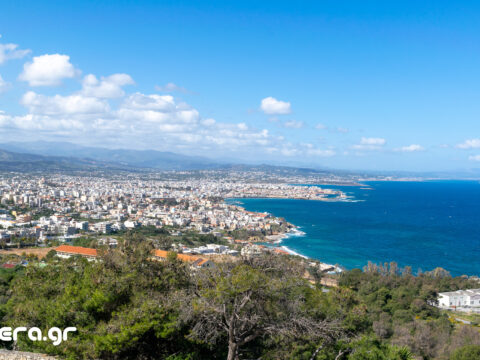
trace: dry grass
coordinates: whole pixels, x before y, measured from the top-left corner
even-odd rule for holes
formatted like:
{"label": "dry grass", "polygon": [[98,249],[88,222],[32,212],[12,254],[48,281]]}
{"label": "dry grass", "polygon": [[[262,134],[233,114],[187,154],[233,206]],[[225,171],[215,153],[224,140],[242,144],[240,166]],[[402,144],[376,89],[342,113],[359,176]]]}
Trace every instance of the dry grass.
{"label": "dry grass", "polygon": [[50,248],[23,248],[17,249],[19,248],[4,250],[0,250],[0,255],[20,255],[20,256],[24,254],[31,255],[36,255],[39,259],[44,258],[49,251],[55,248],[51,247],[48,247]]}

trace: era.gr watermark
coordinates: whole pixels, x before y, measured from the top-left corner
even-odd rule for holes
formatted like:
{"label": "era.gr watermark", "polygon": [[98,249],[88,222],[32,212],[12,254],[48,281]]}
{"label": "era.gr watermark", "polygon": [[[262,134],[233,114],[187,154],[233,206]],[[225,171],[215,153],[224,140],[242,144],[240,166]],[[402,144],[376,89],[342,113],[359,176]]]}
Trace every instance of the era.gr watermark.
{"label": "era.gr watermark", "polygon": [[56,346],[60,344],[68,339],[68,333],[77,331],[77,327],[66,327],[63,331],[59,328],[53,327],[48,330],[47,336],[44,336],[39,328],[33,327],[28,329],[25,327],[18,327],[14,329],[10,327],[0,327],[0,341],[17,341],[19,333],[23,332],[27,332],[27,337],[32,341],[46,341],[51,340],[53,345]]}

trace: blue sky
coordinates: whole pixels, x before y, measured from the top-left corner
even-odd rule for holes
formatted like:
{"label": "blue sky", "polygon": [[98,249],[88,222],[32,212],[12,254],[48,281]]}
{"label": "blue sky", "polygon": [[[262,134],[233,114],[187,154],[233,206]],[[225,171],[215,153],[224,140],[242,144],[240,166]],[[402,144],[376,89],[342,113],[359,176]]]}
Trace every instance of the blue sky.
{"label": "blue sky", "polygon": [[420,1],[240,1],[182,1],[172,2],[150,1],[16,1],[3,4],[0,14],[0,140],[50,140],[119,148],[147,148],[220,158],[353,169],[402,170],[434,170],[480,168],[480,4],[474,2]]}

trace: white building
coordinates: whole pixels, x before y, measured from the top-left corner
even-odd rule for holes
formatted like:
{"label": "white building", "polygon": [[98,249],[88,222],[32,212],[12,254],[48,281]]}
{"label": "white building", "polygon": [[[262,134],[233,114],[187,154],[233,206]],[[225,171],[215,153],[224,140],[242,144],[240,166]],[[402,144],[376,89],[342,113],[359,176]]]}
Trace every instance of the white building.
{"label": "white building", "polygon": [[469,289],[467,290],[460,290],[449,292],[445,292],[439,293],[438,303],[440,307],[480,307],[480,289]]}
{"label": "white building", "polygon": [[107,222],[102,222],[100,223],[96,223],[95,225],[95,229],[100,232],[106,234],[112,232],[112,224]]}
{"label": "white building", "polygon": [[75,224],[76,228],[81,230],[88,231],[89,225],[90,224],[86,221],[81,221],[83,222],[76,222]]}
{"label": "white building", "polygon": [[124,226],[127,228],[131,229],[136,228],[140,226],[140,223],[136,221],[128,220],[124,222]]}

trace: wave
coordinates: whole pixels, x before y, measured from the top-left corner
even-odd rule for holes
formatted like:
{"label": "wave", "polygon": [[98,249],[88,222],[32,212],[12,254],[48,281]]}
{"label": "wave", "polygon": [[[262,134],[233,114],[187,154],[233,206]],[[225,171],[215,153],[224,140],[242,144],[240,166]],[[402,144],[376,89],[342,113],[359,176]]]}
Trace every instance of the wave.
{"label": "wave", "polygon": [[302,255],[294,251],[286,246],[281,246],[280,248],[292,255],[300,256],[301,257],[307,259],[309,259],[309,257]]}
{"label": "wave", "polygon": [[295,228],[289,231],[289,232],[285,234],[287,238],[288,237],[296,237],[305,236],[306,234],[306,233],[302,231],[297,228]]}
{"label": "wave", "polygon": [[[281,248],[281,249],[289,253],[289,254],[301,257],[305,259],[312,259],[309,257],[301,254],[295,251],[284,245],[279,247]],[[332,267],[333,269],[334,270],[328,272],[329,274],[333,274],[342,272],[344,270],[339,266],[321,262],[321,264]],[[300,231],[295,229],[297,232],[303,234],[301,235],[292,235],[295,236],[302,236],[306,234],[302,231]],[[282,239],[277,242],[274,243],[278,243],[277,244],[282,242]]]}
{"label": "wave", "polygon": [[293,229],[286,233],[279,235],[279,238],[273,241],[270,242],[274,244],[279,244],[283,242],[283,240],[288,238],[295,237],[301,237],[306,235],[306,233],[300,230],[296,229]]}

